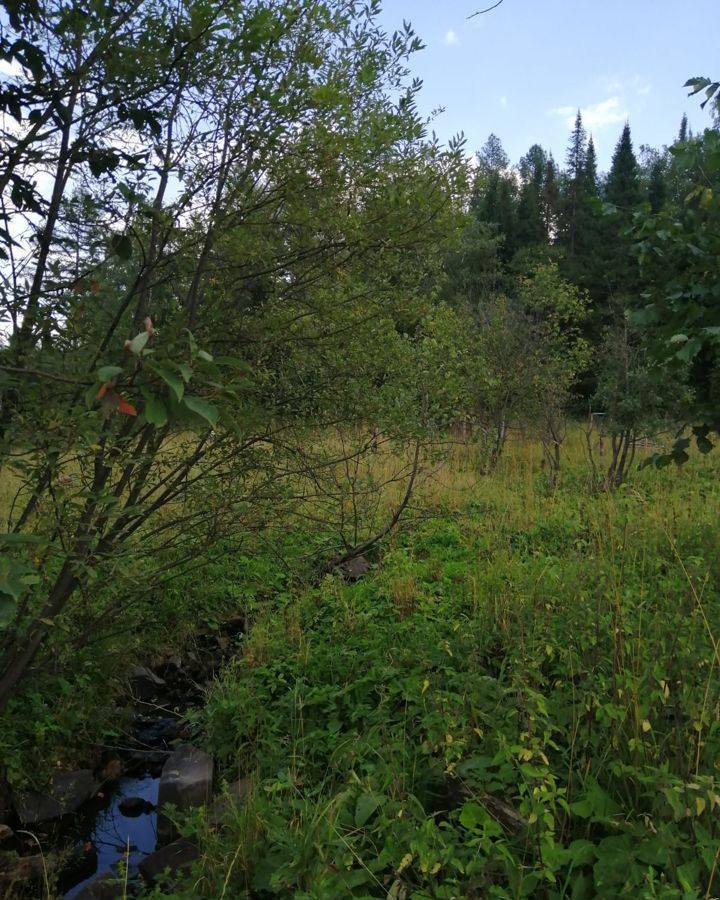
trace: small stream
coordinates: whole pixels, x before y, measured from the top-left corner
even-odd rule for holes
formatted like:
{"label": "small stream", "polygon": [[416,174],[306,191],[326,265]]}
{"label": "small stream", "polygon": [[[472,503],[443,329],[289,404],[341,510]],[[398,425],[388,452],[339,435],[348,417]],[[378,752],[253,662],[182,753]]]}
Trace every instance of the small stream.
{"label": "small stream", "polygon": [[[189,711],[202,705],[206,691],[231,656],[240,649],[245,623],[244,618],[225,623],[220,632],[207,632],[196,635],[183,654],[155,664],[152,670],[135,666],[129,674],[130,696],[135,712],[131,729],[123,737],[121,747],[106,746],[103,752],[102,771],[98,773],[99,793],[71,815],[47,823],[37,828],[45,853],[64,855],[68,862],[59,873],[59,889],[64,900],[71,900],[83,894],[84,889],[104,876],[127,880],[127,897],[135,896],[141,888],[140,863],[157,849],[157,805],[162,767],[176,746],[192,740],[192,728],[185,719]],[[35,847],[31,846],[24,852],[35,853]]]}
{"label": "small stream", "polygon": [[[156,849],[157,837],[157,818],[156,807],[158,796],[159,778],[148,773],[137,777],[122,776],[104,802],[96,800],[97,808],[85,810],[85,822],[79,822],[79,840],[94,847],[95,871],[88,875],[84,875],[70,887],[66,882],[64,900],[72,900],[89,884],[108,872],[119,878],[124,876],[124,867],[127,866],[127,876],[129,881],[137,879],[139,862]],[[129,811],[121,809],[125,800],[138,799],[145,801],[147,807]]]}

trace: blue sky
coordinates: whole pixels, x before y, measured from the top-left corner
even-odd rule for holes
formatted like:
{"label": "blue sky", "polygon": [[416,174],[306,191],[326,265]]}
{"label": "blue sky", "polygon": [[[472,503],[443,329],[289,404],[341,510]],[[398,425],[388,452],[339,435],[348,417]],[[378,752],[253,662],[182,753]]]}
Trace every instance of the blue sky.
{"label": "blue sky", "polygon": [[644,143],[659,147],[675,138],[684,111],[695,131],[705,127],[710,118],[681,85],[695,74],[720,79],[720,0],[694,0],[688,5],[679,0],[506,0],[495,10],[469,21],[465,17],[495,0],[413,0],[384,0],[383,23],[389,31],[409,20],[427,47],[411,59],[412,72],[424,80],[420,106],[424,115],[441,106],[446,111],[434,121],[434,129],[442,141],[463,130],[470,153],[480,148],[491,131],[497,133],[513,163],[536,141],[552,152],[558,161],[564,161],[569,130],[577,108],[581,107],[587,128],[593,133],[601,168],[606,170],[625,120],[629,120],[636,149]]}

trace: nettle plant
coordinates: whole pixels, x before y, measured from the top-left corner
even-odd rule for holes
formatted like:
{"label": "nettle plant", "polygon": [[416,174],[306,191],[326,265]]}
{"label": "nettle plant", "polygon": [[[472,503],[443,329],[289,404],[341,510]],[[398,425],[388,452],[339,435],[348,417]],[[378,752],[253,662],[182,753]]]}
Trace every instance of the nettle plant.
{"label": "nettle plant", "polygon": [[[413,353],[429,338],[421,329],[409,334],[399,323],[421,321],[432,301],[447,234],[462,198],[464,171],[459,143],[445,150],[428,141],[414,102],[420,84],[407,81],[406,60],[421,45],[409,27],[389,36],[377,26],[377,2],[289,0],[167,3],[73,4],[30,0],[13,5],[0,35],[0,52],[12,71],[0,94],[7,125],[3,137],[0,308],[6,338],[0,352],[4,535],[0,536],[0,705],[19,687],[50,637],[71,652],[102,635],[154,623],[157,588],[181,569],[200,564],[216,540],[239,538],[307,498],[307,487],[339,462],[325,459],[313,472],[296,448],[306,435],[297,423],[317,431],[342,423],[357,430],[353,454],[370,451],[363,427],[384,428],[396,438],[417,432],[438,383],[414,384]],[[409,365],[391,365],[393,352]]]}

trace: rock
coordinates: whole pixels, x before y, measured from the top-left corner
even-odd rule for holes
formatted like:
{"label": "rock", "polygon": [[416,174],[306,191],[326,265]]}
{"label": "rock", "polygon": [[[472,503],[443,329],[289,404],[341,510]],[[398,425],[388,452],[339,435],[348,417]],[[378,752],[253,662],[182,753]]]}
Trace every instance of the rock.
{"label": "rock", "polygon": [[[19,856],[15,853],[2,854],[0,861],[0,896],[7,898],[15,896],[15,888],[19,896],[22,889],[29,883],[38,881],[44,878],[45,873],[50,870],[54,862],[40,854],[36,854],[28,856]],[[22,895],[26,895],[26,891]]]}
{"label": "rock", "polygon": [[141,874],[148,882],[156,881],[166,869],[171,873],[189,865],[199,857],[199,851],[196,845],[186,839],[179,839],[158,850],[140,861],[139,868]]}
{"label": "rock", "polygon": [[149,700],[158,695],[158,689],[165,685],[165,681],[148,668],[143,666],[131,666],[128,671],[128,679],[130,683],[130,688],[137,699],[142,700]]}
{"label": "rock", "polygon": [[8,825],[4,824],[0,824],[0,845],[5,844],[14,838],[14,832]]}
{"label": "rock", "polygon": [[208,804],[212,795],[214,764],[212,758],[205,752],[191,745],[187,744],[179,747],[172,753],[163,766],[158,793],[158,843],[162,845],[175,837],[175,828],[168,818],[162,814],[162,809],[165,804],[173,804],[177,810],[181,811]]}
{"label": "rock", "polygon": [[118,805],[118,809],[123,816],[130,817],[136,817],[140,815],[152,812],[155,808],[151,802],[141,797],[130,797],[122,800]]}
{"label": "rock", "polygon": [[91,769],[85,769],[74,771],[59,771],[54,773],[50,786],[45,793],[30,790],[16,792],[13,798],[14,806],[18,817],[23,825],[31,825],[50,820],[74,812],[85,802],[95,795],[98,787]]}
{"label": "rock", "polygon": [[116,900],[124,896],[124,887],[123,883],[115,879],[111,873],[106,873],[84,887],[79,893],[75,895],[75,900]]}
{"label": "rock", "polygon": [[346,561],[339,566],[340,571],[346,581],[355,582],[367,574],[370,570],[370,564],[366,558],[362,555]]}

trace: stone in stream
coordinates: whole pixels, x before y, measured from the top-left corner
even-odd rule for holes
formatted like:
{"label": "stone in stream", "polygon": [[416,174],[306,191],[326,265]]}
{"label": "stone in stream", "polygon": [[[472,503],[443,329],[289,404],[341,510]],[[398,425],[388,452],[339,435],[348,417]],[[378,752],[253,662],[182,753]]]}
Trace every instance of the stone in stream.
{"label": "stone in stream", "polygon": [[138,700],[145,701],[149,700],[157,695],[160,688],[165,685],[165,681],[148,668],[143,666],[132,665],[128,671],[128,678],[132,692]]}
{"label": "stone in stream", "polygon": [[139,870],[142,876],[148,881],[153,882],[166,870],[172,873],[189,865],[199,857],[199,851],[197,846],[187,839],[179,839],[158,850],[145,858],[139,863]]}
{"label": "stone in stream", "polygon": [[15,792],[13,796],[14,808],[22,825],[32,825],[57,818],[76,811],[82,804],[94,796],[98,787],[92,771],[88,769],[72,771],[60,771],[54,773],[49,787],[45,793],[31,790]]}
{"label": "stone in stream", "polygon": [[155,807],[152,803],[144,798],[136,796],[125,798],[119,802],[118,809],[122,815],[128,817],[136,817],[154,811]]}
{"label": "stone in stream", "polygon": [[212,757],[203,751],[187,743],[177,748],[165,762],[160,779],[158,798],[158,814],[157,829],[159,845],[166,844],[176,836],[175,825],[162,813],[163,805],[172,804],[179,812],[208,804],[212,796],[214,765]]}
{"label": "stone in stream", "polygon": [[80,892],[75,895],[75,900],[117,900],[125,895],[123,882],[118,881],[111,873],[106,873],[84,887]]}

